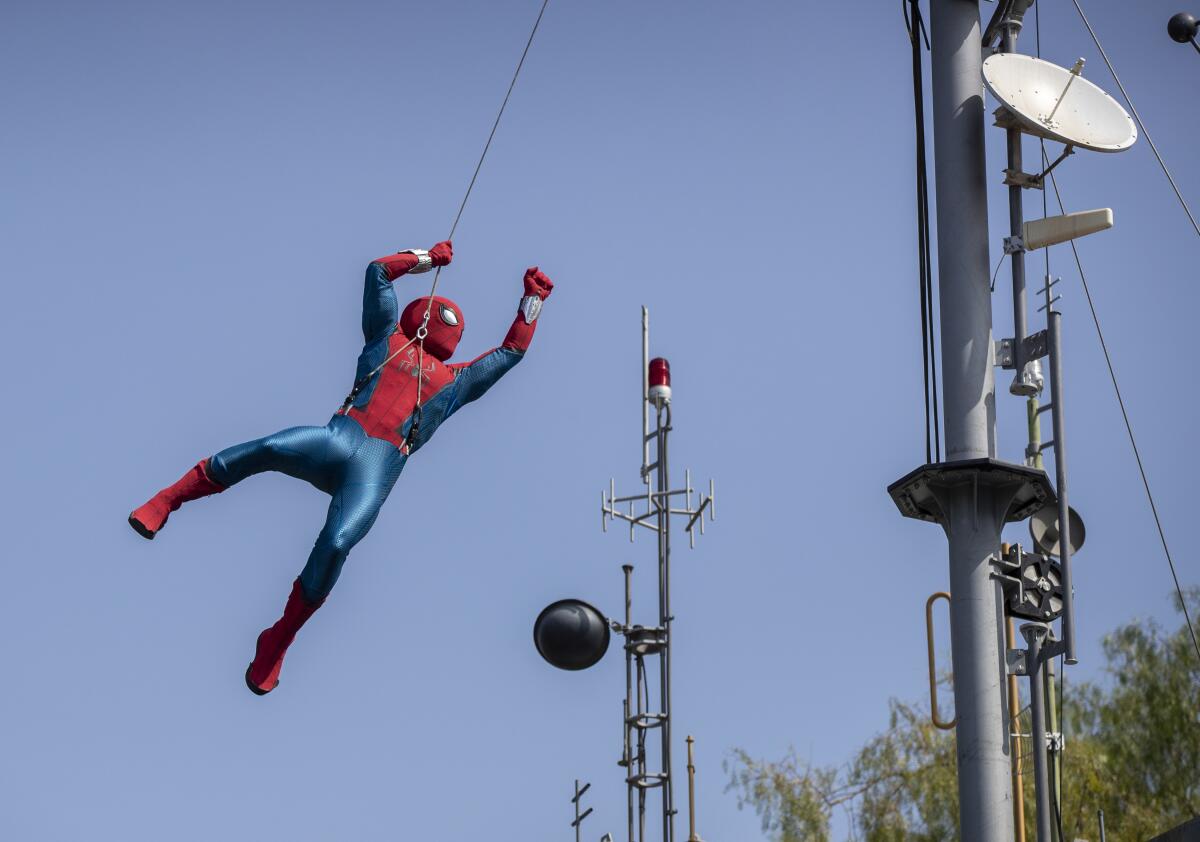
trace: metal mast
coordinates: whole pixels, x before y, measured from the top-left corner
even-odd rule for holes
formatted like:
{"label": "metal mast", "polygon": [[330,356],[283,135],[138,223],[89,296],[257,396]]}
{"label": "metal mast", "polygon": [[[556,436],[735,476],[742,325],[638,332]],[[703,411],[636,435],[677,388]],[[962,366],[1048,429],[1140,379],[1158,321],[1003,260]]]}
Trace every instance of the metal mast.
{"label": "metal mast", "polygon": [[[888,488],[903,515],[942,524],[949,542],[950,598],[961,838],[975,842],[1006,842],[1014,837],[1005,673],[1030,675],[1039,842],[1050,839],[1043,666],[1056,655],[1075,664],[1075,647],[1071,555],[1083,543],[1082,525],[1068,507],[1060,316],[1054,309],[1049,277],[1045,289],[1048,329],[1030,335],[1026,317],[1025,253],[1112,227],[1110,208],[1024,222],[1021,190],[1043,188],[1044,178],[1078,146],[1099,151],[1121,151],[1137,140],[1134,124],[1118,105],[1081,77],[1082,59],[1070,70],[1015,53],[1016,40],[1031,0],[1007,0],[981,40],[978,0],[931,0],[933,97],[946,462],[923,465]],[[983,128],[985,82],[1000,103],[995,122],[1008,133],[1009,234],[1003,248],[1012,259],[1015,337],[992,343]],[[994,364],[1017,372],[1010,392],[1031,397],[1028,467],[996,459]],[[1021,139],[1025,133],[1064,144],[1064,152],[1039,175],[1022,172]],[[1037,553],[1024,553],[1018,545],[1000,551],[1002,525],[1032,516],[1031,531]],[[1029,650],[1003,649],[1001,620],[1005,613],[1035,621],[1021,628]],[[1049,356],[1052,403],[1039,407],[1035,401],[1043,385],[1039,359]],[[1052,488],[1038,457],[1047,446],[1055,448],[1056,484]],[[1037,415],[1052,410],[1054,440],[1041,443]],[[1056,98],[1043,106],[1032,94],[1058,90]],[[1061,616],[1062,640],[1054,640],[1048,625]],[[990,51],[996,35],[1002,36],[1002,51]],[[1060,108],[1070,93],[1074,106]]]}
{"label": "metal mast", "polygon": [[992,560],[999,550],[1003,523],[1030,515],[1051,494],[1044,473],[996,460],[994,365],[986,196],[981,34],[978,0],[931,0],[932,88],[936,186],[944,426],[946,462],[924,465],[888,488],[903,514],[941,524],[949,543],[950,602],[961,839],[977,842],[1011,842],[1014,830],[1007,715],[1005,654],[1001,636],[1002,590],[992,575]]}
{"label": "metal mast", "polygon": [[[931,0],[933,109],[945,443],[948,462],[995,457],[995,417],[984,133],[984,97],[981,73],[981,42],[979,0]],[[1006,725],[1005,672],[1002,646],[997,633],[1001,616],[999,587],[991,578],[990,559],[999,547],[1008,493],[1001,487],[980,486],[976,475],[944,489],[949,547],[952,650],[953,655],[961,838],[986,842],[1005,842],[1013,838],[1009,744]]]}
{"label": "metal mast", "polygon": [[[671,653],[673,615],[671,608],[671,515],[685,516],[690,543],[694,545],[696,526],[703,533],[705,511],[713,519],[713,483],[694,506],[690,472],[686,470],[684,488],[671,489],[668,457],[671,416],[670,364],[663,358],[649,359],[648,310],[642,309],[642,461],[640,476],[645,487],[641,493],[618,498],[612,479],[607,494],[602,494],[602,522],[606,530],[610,518],[629,522],[631,542],[639,526],[654,531],[657,539],[658,625],[647,627],[631,624],[631,565],[623,565],[625,581],[625,621],[612,626],[625,639],[626,677],[623,753],[620,764],[626,770],[629,839],[645,842],[645,798],[650,789],[662,790],[662,841],[674,842],[674,780],[672,760]],[[659,711],[649,710],[650,694],[646,658],[658,656]],[[655,728],[660,733],[659,770],[651,772],[646,749],[647,738]]]}
{"label": "metal mast", "polygon": [[946,453],[949,461],[995,456],[995,422],[991,330],[992,326],[984,149],[984,97],[981,73],[979,5],[977,0],[932,0],[931,15],[933,118],[934,129],[940,301]]}
{"label": "metal mast", "polygon": [[[646,842],[646,804],[648,792],[657,789],[661,794],[662,842],[674,842],[674,819],[678,811],[674,803],[672,759],[671,669],[672,615],[670,595],[671,557],[670,529],[673,515],[684,519],[690,546],[694,546],[697,529],[703,535],[705,515],[715,521],[714,484],[710,479],[707,496],[692,487],[690,471],[685,471],[684,487],[671,489],[668,459],[668,440],[672,429],[670,365],[665,358],[649,359],[648,311],[642,307],[642,429],[640,478],[643,489],[634,495],[617,497],[613,479],[602,495],[602,526],[606,532],[610,520],[627,521],[631,543],[640,527],[657,533],[658,613],[656,625],[644,626],[632,623],[632,565],[624,564],[624,622],[610,619],[593,606],[579,599],[561,599],[544,608],[534,623],[533,638],[538,651],[549,664],[564,670],[585,670],[598,662],[608,649],[611,631],[624,639],[626,693],[623,703],[623,750],[618,765],[624,769],[627,792],[627,830],[629,842]],[[651,709],[652,670],[646,660],[658,657],[658,710]],[[656,731],[660,741],[655,772],[647,745]],[[697,842],[694,831],[694,794],[689,791],[691,842]],[[578,814],[578,798],[587,787],[577,789],[575,829],[589,812]],[[651,406],[654,410],[654,430],[650,429]]]}

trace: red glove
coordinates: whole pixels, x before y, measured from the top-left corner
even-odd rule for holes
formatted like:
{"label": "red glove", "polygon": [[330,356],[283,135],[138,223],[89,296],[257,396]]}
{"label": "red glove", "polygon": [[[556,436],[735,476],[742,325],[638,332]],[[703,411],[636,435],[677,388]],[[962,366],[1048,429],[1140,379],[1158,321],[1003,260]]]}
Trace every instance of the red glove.
{"label": "red glove", "polygon": [[450,264],[452,260],[452,246],[451,241],[447,240],[437,244],[430,249],[429,253],[433,266],[440,267]]}
{"label": "red glove", "polygon": [[544,300],[548,298],[554,287],[553,281],[536,267],[531,267],[526,272],[523,279],[525,295],[535,295]]}

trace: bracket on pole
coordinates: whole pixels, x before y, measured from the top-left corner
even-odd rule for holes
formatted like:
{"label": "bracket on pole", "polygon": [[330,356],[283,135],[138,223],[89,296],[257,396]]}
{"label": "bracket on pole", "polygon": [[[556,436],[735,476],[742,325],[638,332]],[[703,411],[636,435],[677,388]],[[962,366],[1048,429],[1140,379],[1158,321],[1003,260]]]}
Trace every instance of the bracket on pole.
{"label": "bracket on pole", "polygon": [[[1023,358],[1026,362],[1043,358],[1047,356],[1049,351],[1048,333],[1045,329],[1025,337],[1022,344]],[[1004,369],[1015,369],[1015,342],[1013,338],[1006,338],[995,341],[995,364]]]}
{"label": "bracket on pole", "polygon": [[1054,496],[1047,475],[1042,471],[989,458],[925,464],[889,486],[888,492],[903,516],[935,523],[946,523],[946,514],[943,510],[940,494],[943,489],[966,482],[1007,487],[1011,496],[1004,518],[1007,522],[1023,521]]}
{"label": "bracket on pole", "polygon": [[1020,649],[1006,649],[1006,672],[1008,675],[1023,676],[1028,674],[1026,654],[1026,650]]}

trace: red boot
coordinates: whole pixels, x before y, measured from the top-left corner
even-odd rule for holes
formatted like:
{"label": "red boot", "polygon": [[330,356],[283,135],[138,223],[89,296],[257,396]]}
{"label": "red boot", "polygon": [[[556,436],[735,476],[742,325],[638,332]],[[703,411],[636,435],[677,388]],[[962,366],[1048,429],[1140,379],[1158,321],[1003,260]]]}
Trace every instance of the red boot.
{"label": "red boot", "polygon": [[256,654],[246,673],[246,682],[249,689],[257,695],[265,695],[277,687],[285,654],[298,631],[324,602],[324,597],[316,602],[309,602],[305,596],[299,578],[296,578],[281,619],[260,634],[257,641]]}
{"label": "red boot", "polygon": [[211,479],[208,473],[208,458],[200,462],[175,483],[159,492],[147,502],[129,515],[129,522],[134,530],[147,539],[153,539],[165,524],[170,513],[178,509],[183,503],[224,491],[225,487]]}

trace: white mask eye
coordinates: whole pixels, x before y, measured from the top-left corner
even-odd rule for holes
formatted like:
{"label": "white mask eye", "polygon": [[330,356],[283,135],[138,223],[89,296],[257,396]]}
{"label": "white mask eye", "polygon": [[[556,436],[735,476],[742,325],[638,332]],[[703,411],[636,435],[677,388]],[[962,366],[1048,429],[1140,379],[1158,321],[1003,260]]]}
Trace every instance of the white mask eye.
{"label": "white mask eye", "polygon": [[450,308],[444,305],[440,305],[439,310],[439,314],[442,321],[449,326],[456,326],[460,323],[457,314]]}

